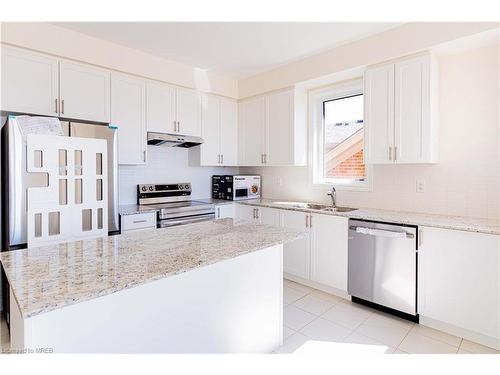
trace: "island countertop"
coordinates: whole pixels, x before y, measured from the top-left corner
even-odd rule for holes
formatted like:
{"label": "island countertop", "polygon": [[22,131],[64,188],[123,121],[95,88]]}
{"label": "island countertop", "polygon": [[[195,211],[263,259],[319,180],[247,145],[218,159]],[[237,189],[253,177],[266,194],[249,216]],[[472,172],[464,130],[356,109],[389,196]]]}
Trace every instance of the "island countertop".
{"label": "island countertop", "polygon": [[223,219],[167,228],[150,230],[47,246],[30,248],[0,253],[0,259],[23,318],[28,318],[46,312],[116,292],[152,281],[161,279],[296,239],[304,234],[300,231],[229,219]]}

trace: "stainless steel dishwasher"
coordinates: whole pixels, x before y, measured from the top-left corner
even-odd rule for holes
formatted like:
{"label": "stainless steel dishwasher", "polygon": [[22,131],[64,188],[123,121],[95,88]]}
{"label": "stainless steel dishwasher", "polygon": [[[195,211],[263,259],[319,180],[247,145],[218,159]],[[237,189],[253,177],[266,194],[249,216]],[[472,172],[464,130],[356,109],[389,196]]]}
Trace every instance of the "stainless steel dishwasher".
{"label": "stainless steel dishwasher", "polygon": [[353,302],[363,303],[418,322],[417,308],[416,304],[417,296],[417,226],[392,224],[350,219],[349,224],[348,263],[348,292],[352,298]]}

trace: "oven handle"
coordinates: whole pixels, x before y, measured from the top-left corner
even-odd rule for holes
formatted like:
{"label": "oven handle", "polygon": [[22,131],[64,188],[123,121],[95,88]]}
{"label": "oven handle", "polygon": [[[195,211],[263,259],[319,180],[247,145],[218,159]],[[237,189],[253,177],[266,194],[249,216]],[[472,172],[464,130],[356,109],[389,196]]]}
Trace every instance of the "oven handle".
{"label": "oven handle", "polygon": [[401,238],[405,237],[410,239],[414,239],[414,234],[403,231],[395,231],[379,229],[365,227],[355,226],[349,226],[349,229],[354,231],[357,233],[363,234],[380,237]]}
{"label": "oven handle", "polygon": [[211,220],[215,219],[215,213],[212,214],[195,217],[188,218],[173,220],[169,219],[165,220],[161,220],[157,223],[159,228],[163,228],[173,226],[198,222]]}

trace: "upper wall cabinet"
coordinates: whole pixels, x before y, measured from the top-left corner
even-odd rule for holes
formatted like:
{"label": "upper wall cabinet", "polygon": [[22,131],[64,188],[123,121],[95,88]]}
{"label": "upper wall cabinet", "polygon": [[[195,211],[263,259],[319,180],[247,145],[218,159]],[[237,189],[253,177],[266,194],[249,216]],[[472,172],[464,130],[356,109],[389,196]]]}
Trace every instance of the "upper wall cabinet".
{"label": "upper wall cabinet", "polygon": [[237,166],[237,145],[238,141],[237,136],[238,119],[237,114],[237,104],[235,101],[205,94],[202,98],[202,125],[201,136],[204,142],[198,147],[190,148],[189,160],[191,165],[210,166]]}
{"label": "upper wall cabinet", "polygon": [[139,78],[119,73],[112,72],[111,75],[111,99],[113,104],[111,110],[111,121],[118,129],[118,160],[119,164],[144,164],[146,161],[146,84],[144,80]]}
{"label": "upper wall cabinet", "polygon": [[148,81],[146,85],[147,95],[147,105],[146,109],[147,117],[147,130],[151,132],[155,132],[172,133],[176,132],[177,126],[175,114],[175,88],[171,86],[158,82]]}
{"label": "upper wall cabinet", "polygon": [[307,101],[305,92],[297,90],[286,90],[242,101],[239,106],[239,159],[240,165],[251,166],[269,165],[274,166],[282,166],[305,165],[307,157],[307,113],[306,109]]}
{"label": "upper wall cabinet", "polygon": [[72,119],[86,120],[100,122],[110,122],[110,72],[106,70],[82,64],[64,61],[60,61],[60,117]]}
{"label": "upper wall cabinet", "polygon": [[430,54],[424,54],[369,68],[365,73],[365,115],[366,121],[365,150],[365,160],[366,164],[421,163],[437,163],[437,120],[436,91],[437,71],[435,62]]}
{"label": "upper wall cabinet", "polygon": [[57,116],[59,111],[58,100],[58,60],[54,58],[31,52],[9,47],[2,46],[2,55],[1,74],[2,78],[1,95],[1,110],[8,112],[14,112],[52,116]]}
{"label": "upper wall cabinet", "polygon": [[147,82],[147,130],[153,132],[170,133],[184,135],[197,136],[201,136],[201,95],[195,90],[184,88],[179,88],[157,82]]}

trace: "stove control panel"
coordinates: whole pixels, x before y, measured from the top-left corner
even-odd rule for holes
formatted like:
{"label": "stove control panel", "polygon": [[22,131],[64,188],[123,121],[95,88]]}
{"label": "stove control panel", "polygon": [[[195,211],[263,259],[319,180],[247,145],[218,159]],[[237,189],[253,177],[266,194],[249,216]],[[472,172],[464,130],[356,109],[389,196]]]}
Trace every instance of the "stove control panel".
{"label": "stove control panel", "polygon": [[159,203],[176,201],[189,199],[191,192],[191,184],[187,182],[186,183],[164,184],[143,184],[137,185],[137,196],[138,204]]}

